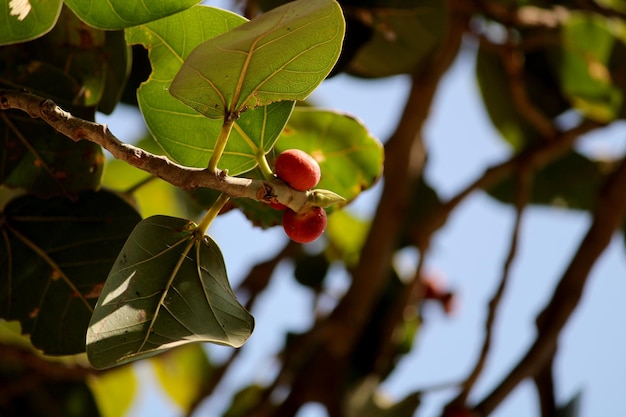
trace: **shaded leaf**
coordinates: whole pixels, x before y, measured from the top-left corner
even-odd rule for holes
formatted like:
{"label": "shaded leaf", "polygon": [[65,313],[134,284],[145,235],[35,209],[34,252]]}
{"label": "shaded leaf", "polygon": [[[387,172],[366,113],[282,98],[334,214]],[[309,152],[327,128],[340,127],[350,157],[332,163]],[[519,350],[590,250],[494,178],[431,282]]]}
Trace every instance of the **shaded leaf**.
{"label": "shaded leaf", "polygon": [[62,0],[32,0],[22,3],[18,2],[4,3],[4,7],[0,8],[0,45],[12,44],[31,40],[43,35],[52,29],[56,22],[60,12],[63,2]]}
{"label": "shaded leaf", "polygon": [[368,8],[361,4],[357,5],[358,9],[347,9],[347,13],[355,14],[371,28],[372,36],[356,53],[347,68],[347,72],[361,77],[383,77],[398,74],[405,74],[414,73],[423,65],[427,63],[446,32],[448,15],[444,1],[438,0],[428,0],[417,3],[399,2],[395,5],[387,2]]}
{"label": "shaded leaf", "polygon": [[[148,49],[153,71],[148,81],[141,85],[137,93],[138,102],[149,129],[157,142],[169,157],[185,166],[206,167],[211,156],[223,122],[204,117],[169,94],[168,89],[171,82],[190,52],[198,45],[245,22],[245,18],[226,11],[202,6],[197,6],[171,17],[127,30],[127,42],[144,44]],[[220,162],[220,167],[228,170],[230,175],[237,175],[255,168],[257,154],[269,152],[288,119],[293,107],[292,102],[281,102],[252,111],[245,112],[236,122]]]}
{"label": "shaded leaf", "polygon": [[85,141],[76,143],[57,132],[40,120],[30,118],[24,113],[8,112],[0,115],[0,146],[3,151],[0,161],[0,183],[15,188],[22,188],[33,194],[43,197],[63,195],[69,198],[76,198],[78,192],[91,189],[96,189],[99,185],[105,159],[100,145]]}
{"label": "shaded leaf", "polygon": [[[10,396],[10,401],[3,401],[0,405],[0,414],[4,417],[22,417],[26,416],[49,417],[57,417],[61,415],[65,417],[79,417],[88,416],[99,417],[100,415],[92,394],[84,381],[45,380],[37,384],[35,389],[18,390],[18,393]],[[0,384],[5,385],[5,379],[14,385],[20,378],[24,379],[23,384],[33,385],[32,381],[42,379],[40,374],[10,375],[6,376],[0,371]],[[16,368],[15,364],[10,364],[14,366],[0,366],[0,370],[12,369]],[[0,360],[0,365],[6,365]],[[29,367],[16,367],[24,369]]]}
{"label": "shaded leaf", "polygon": [[295,148],[303,150],[315,158],[320,165],[322,176],[317,188],[330,190],[344,197],[348,202],[352,200],[375,183],[382,173],[384,155],[382,146],[378,140],[370,134],[360,121],[349,115],[331,111],[298,107],[294,111],[285,130],[274,147],[277,154],[287,149]]}
{"label": "shaded leaf", "polygon": [[134,210],[115,195],[103,191],[81,193],[75,203],[63,198],[44,200],[31,196],[19,197],[10,202],[3,211],[0,226],[0,316],[9,320],[20,320],[24,334],[30,334],[32,343],[47,354],[73,354],[85,351],[85,336],[90,317],[107,275],[118,253],[131,230],[140,219]]}
{"label": "shaded leaf", "polygon": [[65,2],[73,11],[77,15],[89,25],[97,28],[110,30],[127,28],[166,17],[189,8],[200,1],[196,0],[163,0],[148,2],[121,0],[92,0],[88,1],[76,0],[65,0]]}
{"label": "shaded leaf", "polygon": [[87,384],[92,392],[99,410],[102,417],[116,417],[128,415],[138,393],[139,383],[138,376],[134,368],[130,366],[125,366],[112,370],[108,372],[95,375],[90,375],[87,379]]}
{"label": "shaded leaf", "polygon": [[[304,99],[322,82],[332,69],[340,53],[345,27],[342,10],[334,0],[298,0],[272,10],[234,29],[200,44],[189,56],[172,82],[170,92],[181,101],[207,117],[220,119],[232,114],[237,115],[245,110],[267,105],[277,101],[292,101]],[[222,65],[206,65],[218,62]]]}
{"label": "shaded leaf", "polygon": [[[531,204],[554,206],[583,210],[593,210],[596,202],[597,194],[604,178],[604,174],[601,165],[575,152],[570,152],[563,157],[539,171],[535,174],[529,202]],[[489,195],[500,201],[511,204],[515,201],[516,181],[511,176],[506,179],[488,191]]]}
{"label": "shaded leaf", "polygon": [[152,356],[172,347],[191,342],[209,342],[238,347],[244,343],[252,332],[254,321],[252,317],[238,302],[229,284],[223,259],[217,244],[208,236],[199,236],[196,226],[193,222],[182,219],[164,216],[154,216],[140,222],[129,237],[111,271],[96,305],[87,335],[87,352],[90,362],[97,368],[105,368]]}
{"label": "shaded leaf", "polygon": [[211,365],[201,344],[192,344],[179,347],[170,351],[163,355],[152,358],[150,362],[153,366],[159,384],[173,401],[177,405],[188,414],[194,405],[198,403],[209,381],[212,369]]}
{"label": "shaded leaf", "polygon": [[[317,292],[322,289],[323,283],[329,269],[330,263],[325,253],[322,252],[317,254],[311,255],[304,253],[294,259],[295,263],[294,276],[297,282],[304,286],[309,288]],[[332,217],[336,216],[337,212]]]}
{"label": "shaded leaf", "polygon": [[[495,127],[507,142],[515,149],[520,149],[539,140],[540,134],[521,112],[516,103],[511,87],[512,80],[507,71],[499,55],[485,47],[480,47],[476,59],[476,75],[482,98],[489,116]],[[528,51],[524,57],[524,63],[520,79],[523,84],[529,103],[548,119],[554,118],[569,108],[570,104],[563,96],[560,90],[560,79],[554,71],[550,62],[554,59],[554,51],[550,50]]]}

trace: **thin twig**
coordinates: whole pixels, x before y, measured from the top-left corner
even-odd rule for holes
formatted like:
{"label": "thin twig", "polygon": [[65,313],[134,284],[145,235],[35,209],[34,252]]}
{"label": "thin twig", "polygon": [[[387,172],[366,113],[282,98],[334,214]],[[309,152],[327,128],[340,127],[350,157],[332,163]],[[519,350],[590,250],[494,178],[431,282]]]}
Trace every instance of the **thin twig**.
{"label": "thin twig", "polygon": [[626,158],[609,177],[599,194],[592,224],[556,288],[550,301],[537,318],[537,338],[526,354],[510,372],[475,408],[479,415],[486,416],[492,412],[522,380],[537,375],[553,355],[557,347],[559,334],[580,302],[591,269],[609,244],[616,230],[622,226],[626,213]]}
{"label": "thin twig", "polygon": [[531,187],[531,171],[525,167],[521,167],[517,174],[517,184],[515,208],[516,208],[516,214],[509,251],[503,267],[502,276],[498,287],[488,305],[488,313],[485,325],[485,337],[479,357],[472,371],[466,380],[462,385],[462,389],[460,393],[452,402],[454,403],[465,404],[471,390],[477,381],[483,370],[490,350],[493,336],[496,314],[500,304],[510,276],[511,268],[516,257],[519,240],[522,217],[526,206],[529,200],[529,196]]}

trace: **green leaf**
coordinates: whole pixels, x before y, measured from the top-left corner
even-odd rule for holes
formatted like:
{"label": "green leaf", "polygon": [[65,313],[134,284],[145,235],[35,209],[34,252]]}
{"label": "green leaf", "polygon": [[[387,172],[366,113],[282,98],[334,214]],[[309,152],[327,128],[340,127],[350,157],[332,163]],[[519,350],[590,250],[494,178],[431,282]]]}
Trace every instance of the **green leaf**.
{"label": "green leaf", "polygon": [[[575,152],[570,152],[560,159],[537,172],[534,177],[530,199],[531,204],[555,206],[581,210],[594,210],[598,191],[604,179],[604,171],[601,163],[593,161]],[[515,200],[516,186],[515,178],[507,177],[506,179],[488,191],[489,195],[501,201],[512,205]]]}
{"label": "green leaf", "polygon": [[369,230],[370,222],[362,219],[358,218],[345,210],[338,210],[329,216],[326,231],[326,235],[329,241],[329,245],[325,252],[330,259],[338,259],[343,261],[348,268],[353,267],[358,264],[362,248]]}
{"label": "green leaf", "polygon": [[153,366],[158,382],[172,400],[183,410],[188,414],[194,405],[200,400],[209,381],[212,369],[211,365],[203,348],[200,344],[192,344],[173,349],[163,355],[151,358],[150,362]]}
{"label": "green leaf", "polygon": [[415,73],[422,65],[426,64],[446,32],[448,14],[444,2],[440,0],[423,0],[418,3],[412,2],[394,6],[386,2],[370,8],[361,8],[361,13],[365,14],[370,20],[371,38],[357,52],[347,67],[347,72],[361,77],[383,77],[398,74]]}
{"label": "green leaf", "polygon": [[[196,6],[189,10],[161,20],[126,30],[127,42],[134,44],[140,43],[148,48],[153,71],[148,81],[141,85],[137,94],[139,105],[151,134],[169,157],[185,166],[206,167],[211,156],[222,124],[220,120],[207,119],[168,94],[169,85],[192,49],[204,41],[227,31],[245,22],[245,18],[223,10],[200,6]],[[229,175],[238,175],[256,167],[257,153],[265,153],[270,150],[288,119],[294,104],[290,102],[281,102],[245,113],[236,122],[220,162],[220,167],[229,170]]]}
{"label": "green leaf", "polygon": [[572,102],[574,107],[587,117],[602,122],[609,122],[619,117],[624,100],[624,92],[617,86],[613,84],[608,66],[616,39],[616,34],[611,30],[612,22],[608,19],[600,16],[587,13],[572,13],[562,29],[563,49],[556,64],[561,76],[562,88]]}
{"label": "green leaf", "polygon": [[[273,102],[287,100],[293,101],[305,99],[324,79],[330,72],[339,56],[345,29],[345,24],[341,8],[334,0],[298,0],[272,10],[234,29],[203,43],[193,50],[174,79],[169,92],[189,106],[208,117],[220,119],[228,115],[238,115],[245,110],[267,105]],[[209,63],[222,63],[213,66]]]}
{"label": "green leaf", "polygon": [[349,115],[331,111],[298,107],[294,111],[285,130],[276,144],[275,149],[277,154],[285,150],[293,148],[301,149],[315,158],[320,165],[322,176],[317,188],[330,190],[342,196],[348,201],[352,200],[375,183],[382,173],[384,154],[382,146],[378,140],[370,134],[360,121]]}
{"label": "green leaf", "polygon": [[62,0],[30,0],[26,2],[17,2],[13,1],[4,3],[4,7],[0,8],[0,45],[4,45],[25,42],[34,39],[43,35],[53,28],[58,18],[63,2]]}
{"label": "green leaf", "polygon": [[151,1],[117,0],[65,0],[66,5],[78,16],[89,25],[97,28],[109,30],[122,29],[134,26],[166,17],[189,8],[199,2],[198,0],[167,0]]}
{"label": "green leaf", "polygon": [[85,336],[90,317],[107,275],[128,234],[140,219],[136,212],[123,201],[113,194],[101,191],[81,193],[75,203],[63,198],[41,199],[31,196],[18,197],[8,204],[2,214],[0,228],[0,316],[8,320],[20,320],[23,333],[30,334],[32,343],[48,354],[73,354],[85,351]]}
{"label": "green leaf", "polygon": [[132,232],[112,268],[95,308],[87,334],[87,354],[92,365],[97,368],[105,368],[152,356],[172,347],[192,342],[209,342],[238,347],[244,343],[252,332],[254,321],[251,315],[239,304],[229,284],[223,258],[217,245],[209,236],[199,236],[197,227],[193,222],[182,219],[164,216],[154,216],[142,221]]}
{"label": "green leaf", "polygon": [[139,384],[138,377],[133,367],[129,366],[125,366],[103,373],[92,375],[87,379],[87,383],[92,392],[99,410],[102,417],[116,417],[128,415],[138,393]]}

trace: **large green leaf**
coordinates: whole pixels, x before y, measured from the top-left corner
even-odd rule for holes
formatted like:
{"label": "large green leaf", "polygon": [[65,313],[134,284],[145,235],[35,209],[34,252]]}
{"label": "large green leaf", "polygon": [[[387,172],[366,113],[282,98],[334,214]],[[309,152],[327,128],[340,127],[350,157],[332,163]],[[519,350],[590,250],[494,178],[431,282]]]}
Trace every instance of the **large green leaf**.
{"label": "large green leaf", "polygon": [[3,8],[0,8],[0,45],[10,44],[28,41],[36,38],[48,32],[55,24],[59,15],[63,2],[62,0],[32,0],[20,2],[18,1],[4,2]]}
{"label": "large green leaf", "polygon": [[349,201],[357,197],[360,193],[373,185],[382,173],[384,154],[382,146],[357,119],[346,114],[331,111],[308,108],[296,108],[292,115],[286,128],[276,144],[275,150],[277,154],[287,149],[294,148],[300,149],[308,153],[316,159],[320,165],[322,176],[317,188],[330,190],[340,195]]}
{"label": "large green leaf", "polygon": [[237,115],[245,110],[267,105],[276,101],[304,99],[318,86],[331,71],[339,56],[345,29],[345,24],[341,8],[334,0],[297,0],[272,10],[234,29],[201,44],[190,54],[171,85],[170,92],[184,103],[210,118],[223,118],[228,115]]}
{"label": "large green leaf", "polygon": [[97,28],[110,30],[115,29],[123,29],[159,19],[171,15],[189,8],[200,1],[198,0],[170,0],[148,1],[126,0],[65,0],[65,2],[73,11],[77,15],[88,24]]}
{"label": "large green leaf", "polygon": [[251,334],[254,324],[253,318],[238,302],[229,284],[223,258],[217,245],[209,236],[199,236],[197,226],[192,221],[166,216],[154,216],[144,220],[135,228],[124,246],[111,271],[97,303],[87,334],[87,352],[90,362],[97,368],[105,368],[152,356],[172,347],[191,342],[209,342],[238,347],[242,345]]}
{"label": "large green leaf", "polygon": [[[222,124],[220,120],[206,118],[168,94],[169,85],[191,51],[198,45],[245,22],[245,18],[226,11],[208,7],[199,6],[161,20],[126,30],[127,42],[135,44],[142,44],[148,48],[153,71],[148,81],[141,85],[137,93],[138,103],[152,135],[168,156],[185,166],[206,167],[211,156]],[[293,107],[293,102],[281,102],[252,111],[245,112],[235,124],[220,163],[221,168],[228,169],[230,175],[238,175],[256,167],[256,154],[269,152],[288,119]]]}
{"label": "large green leaf", "polygon": [[110,269],[126,238],[140,218],[133,208],[113,194],[102,192],[82,192],[75,203],[64,198],[42,199],[30,196],[19,197],[9,203],[3,211],[0,224],[0,316],[9,320],[20,320],[24,334],[30,334],[32,343],[47,354],[73,354],[85,351],[85,336],[94,305]]}

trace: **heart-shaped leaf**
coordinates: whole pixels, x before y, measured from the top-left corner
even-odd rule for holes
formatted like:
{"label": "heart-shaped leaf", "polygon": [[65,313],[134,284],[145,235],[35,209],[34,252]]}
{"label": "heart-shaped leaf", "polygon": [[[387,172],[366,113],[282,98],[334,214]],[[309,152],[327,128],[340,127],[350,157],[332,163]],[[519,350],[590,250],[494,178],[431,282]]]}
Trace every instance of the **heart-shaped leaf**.
{"label": "heart-shaped leaf", "polygon": [[[169,94],[168,87],[190,52],[198,45],[245,22],[245,18],[223,10],[201,6],[196,6],[186,11],[155,22],[128,29],[125,33],[130,44],[142,44],[149,49],[149,55],[153,70],[149,80],[139,87],[137,95],[140,108],[152,135],[168,156],[183,165],[197,167],[207,167],[222,125],[222,121],[204,117]],[[230,175],[239,175],[252,169],[257,165],[256,158],[261,149],[265,153],[270,150],[288,119],[294,106],[294,102],[282,102],[244,113],[236,122],[220,162],[220,167],[228,170]]]}
{"label": "heart-shaped leaf", "polygon": [[49,354],[73,354],[85,351],[85,336],[94,305],[110,269],[131,230],[141,220],[135,210],[114,194],[102,191],[81,193],[75,203],[64,198],[42,199],[31,196],[19,197],[9,203],[2,214],[0,225],[0,317],[21,322],[23,333],[31,335],[32,344]]}
{"label": "heart-shaped leaf", "polygon": [[87,352],[90,362],[97,368],[105,368],[152,356],[172,347],[191,342],[209,342],[239,347],[248,339],[254,327],[253,317],[239,304],[229,284],[223,258],[217,245],[209,236],[199,236],[197,227],[192,221],[166,216],[154,216],[144,220],[133,230],[114,265],[96,305],[87,334]]}
{"label": "heart-shaped leaf", "polygon": [[318,86],[331,71],[340,54],[345,28],[345,24],[341,7],[333,0],[296,0],[262,15],[238,27],[199,45],[188,57],[171,85],[170,92],[184,103],[208,117],[220,119],[228,115],[237,115],[247,109],[264,106],[276,101],[304,99]]}
{"label": "heart-shaped leaf", "polygon": [[63,0],[31,0],[22,2],[15,1],[5,2],[0,10],[0,45],[3,45],[24,42],[37,38],[52,29],[56,22],[60,12]]}
{"label": "heart-shaped leaf", "polygon": [[66,5],[78,16],[89,25],[97,28],[110,30],[117,29],[122,29],[163,18],[189,8],[200,1],[198,0],[166,0],[152,1],[106,0],[65,0]]}

